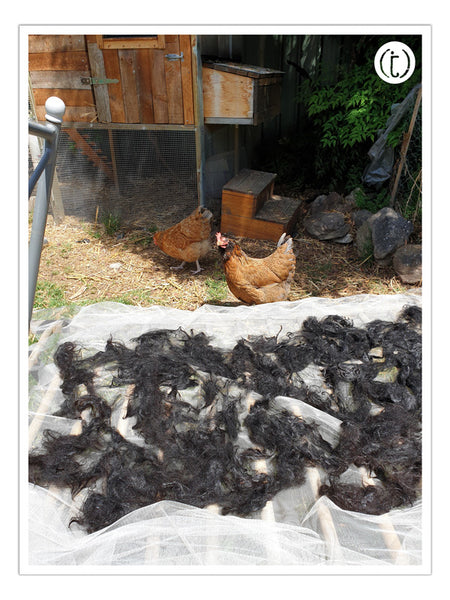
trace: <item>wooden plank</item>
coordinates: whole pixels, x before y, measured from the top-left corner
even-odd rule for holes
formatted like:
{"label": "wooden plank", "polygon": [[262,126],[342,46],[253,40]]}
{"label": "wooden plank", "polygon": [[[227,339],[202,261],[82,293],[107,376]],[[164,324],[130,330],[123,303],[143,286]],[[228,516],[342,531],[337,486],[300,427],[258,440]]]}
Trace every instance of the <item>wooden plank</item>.
{"label": "wooden plank", "polygon": [[[170,60],[165,57],[165,73],[168,104],[168,123],[184,123],[182,88],[181,71],[181,63],[180,59]],[[179,39],[177,35],[167,35],[166,40],[165,54],[169,54],[180,55]]]}
{"label": "wooden plank", "polygon": [[[109,101],[109,97],[108,84],[100,84],[96,85],[93,85],[93,89],[97,111],[98,121],[107,123],[111,122],[111,115]],[[96,43],[88,42],[87,45],[92,77],[100,79],[106,79],[106,74],[102,52],[98,47]]]}
{"label": "wooden plank", "polygon": [[230,125],[228,124],[237,125],[255,125],[253,117],[251,118],[221,117],[214,116],[216,117],[204,117],[204,124],[213,124]]}
{"label": "wooden plank", "polygon": [[136,81],[136,54],[135,50],[118,50],[120,70],[122,83],[122,89],[124,90],[123,99],[126,123],[139,123],[139,106],[138,93]]}
{"label": "wooden plank", "polygon": [[203,83],[203,94],[204,118],[242,118],[249,119],[253,118],[253,79],[244,77],[231,73],[218,71],[213,69],[203,67],[202,71]]}
{"label": "wooden plank", "polygon": [[29,54],[29,62],[28,71],[57,71],[61,70],[80,71],[85,71],[89,70],[89,62],[87,52],[83,51],[78,51],[74,52],[44,52]]}
{"label": "wooden plank", "polygon": [[266,201],[270,200],[272,191],[272,186],[269,186],[257,196],[255,197],[243,194],[234,193],[227,191],[223,191],[222,198],[222,212],[231,215],[249,217],[255,217],[258,212],[262,209]]}
{"label": "wooden plank", "polygon": [[140,119],[140,123],[154,123],[153,94],[151,82],[152,63],[151,58],[151,50],[145,49],[136,50],[137,62],[137,68],[136,77],[139,101]]}
{"label": "wooden plank", "polygon": [[183,104],[184,124],[194,124],[193,80],[192,59],[192,52],[190,39],[190,35],[179,35],[179,43],[180,51],[184,54],[181,63],[182,94]]}
{"label": "wooden plank", "polygon": [[258,87],[269,86],[281,85],[283,80],[282,77],[274,77],[264,78],[258,79],[257,85]]}
{"label": "wooden plank", "polygon": [[64,102],[66,106],[77,107],[88,107],[95,108],[95,102],[93,93],[91,89],[76,90],[72,89],[62,90],[55,88],[51,88],[47,89],[34,89],[33,93],[36,105],[45,105],[46,100],[52,96],[60,97]]}
{"label": "wooden plank", "polygon": [[153,50],[151,53],[151,61],[152,65],[151,70],[151,81],[153,94],[154,123],[169,123],[168,106],[168,101],[166,85],[164,59],[165,50]]}
{"label": "wooden plank", "polygon": [[257,239],[263,239],[277,242],[282,234],[287,229],[282,224],[273,222],[232,215],[222,214],[221,221],[221,231],[226,234],[227,233],[233,234],[239,236]]}
{"label": "wooden plank", "polygon": [[222,214],[250,217],[254,217],[256,213],[256,199],[253,195],[248,195],[227,191],[223,191],[222,198]]}
{"label": "wooden plank", "polygon": [[229,62],[229,61],[224,62],[218,61],[204,61],[203,64],[205,68],[213,69],[218,71],[231,73],[237,75],[255,79],[278,77],[284,72],[268,68],[245,64]]}
{"label": "wooden plank", "polygon": [[58,52],[81,51],[86,50],[85,43],[85,35],[28,35],[28,41],[29,53],[52,52]]}
{"label": "wooden plank", "polygon": [[[66,110],[63,119],[63,124],[68,123],[87,122],[92,123],[97,121],[97,112],[95,107],[78,107],[66,106]],[[39,121],[45,121],[45,106],[36,106],[36,116]]]}
{"label": "wooden plank", "polygon": [[109,38],[105,35],[100,36],[96,36],[100,48],[105,49],[161,49],[165,48],[165,35],[157,35],[149,37],[142,36],[144,37],[135,36],[131,37],[127,36],[115,38]]}
{"label": "wooden plank", "polygon": [[31,71],[29,74],[33,88],[50,89],[50,88],[65,89],[90,89],[90,83],[86,84],[81,81],[83,77],[90,77],[90,71],[71,71],[67,72],[61,71]]}
{"label": "wooden plank", "polygon": [[123,94],[122,77],[120,67],[118,52],[115,50],[102,50],[106,76],[109,79],[117,79],[119,83],[112,84],[108,84],[109,101],[111,116],[112,123],[126,123],[125,109],[124,107]]}

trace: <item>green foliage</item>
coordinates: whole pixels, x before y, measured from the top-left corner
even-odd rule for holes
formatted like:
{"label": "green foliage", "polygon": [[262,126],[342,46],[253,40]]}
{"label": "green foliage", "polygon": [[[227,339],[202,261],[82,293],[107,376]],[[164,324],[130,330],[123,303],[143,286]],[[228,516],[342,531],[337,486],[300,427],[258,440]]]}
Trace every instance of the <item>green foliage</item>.
{"label": "green foliage", "polygon": [[91,224],[87,225],[83,225],[82,227],[86,234],[95,239],[100,239],[102,235],[102,233],[99,229],[97,224]]}
{"label": "green foliage", "polygon": [[354,194],[356,205],[359,209],[364,209],[374,213],[383,208],[389,205],[390,198],[389,189],[383,188],[376,194],[372,193],[370,194],[365,191],[361,188],[358,188]]}
{"label": "green foliage", "polygon": [[67,258],[70,253],[72,249],[72,245],[69,243],[64,243],[61,248],[60,251],[62,257]]}
{"label": "green foliage", "polygon": [[119,230],[121,225],[120,218],[113,214],[109,213],[109,214],[105,216],[102,220],[102,222],[105,228],[105,232],[109,235],[114,235]]}
{"label": "green foliage", "polygon": [[38,281],[36,288],[34,303],[34,309],[51,308],[65,305],[64,291],[53,283],[46,281]]}
{"label": "green foliage", "polygon": [[[308,83],[309,90],[302,89],[300,97],[306,99],[308,115],[318,129],[320,145],[324,147],[347,149],[368,141],[373,143],[377,136],[378,131],[384,129],[392,104],[403,100],[409,90],[414,84],[409,80],[406,85],[390,85],[381,80],[373,69],[372,65],[355,66],[344,73],[344,75],[335,85],[323,87],[318,84],[312,85]],[[392,141],[396,143],[399,138],[392,137]]]}
{"label": "green foliage", "polygon": [[214,278],[208,277],[205,281],[205,285],[207,290],[207,294],[206,301],[212,303],[223,301],[226,297],[228,293],[228,288],[224,274],[216,271]]}
{"label": "green foliage", "polygon": [[[352,57],[347,60],[343,58],[335,84],[325,84],[319,74],[314,78],[303,81],[296,100],[303,105],[306,111],[308,126],[311,133],[309,137],[311,144],[310,152],[314,157],[313,167],[316,178],[316,184],[347,193],[360,184],[363,171],[368,161],[367,152],[378,136],[379,132],[385,129],[392,105],[403,101],[413,86],[421,80],[419,40],[404,40],[414,47],[418,58],[418,66],[412,77],[402,84],[394,85],[384,82],[376,73],[373,64],[373,56],[384,41],[379,38],[365,39],[363,35],[352,47]],[[404,130],[409,126],[405,118],[388,137],[388,144],[395,148],[400,146]]]}
{"label": "green foliage", "polygon": [[361,260],[360,265],[367,264],[365,265],[370,266],[374,263],[373,248],[373,244],[371,240],[367,239],[363,244],[359,251],[359,256]]}

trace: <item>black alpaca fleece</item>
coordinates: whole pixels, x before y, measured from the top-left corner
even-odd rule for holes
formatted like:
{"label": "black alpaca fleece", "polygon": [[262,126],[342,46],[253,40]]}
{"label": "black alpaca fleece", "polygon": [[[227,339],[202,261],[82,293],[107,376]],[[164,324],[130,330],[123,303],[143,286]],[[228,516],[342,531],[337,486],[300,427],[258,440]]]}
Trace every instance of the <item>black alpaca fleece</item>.
{"label": "black alpaca fleece", "polygon": [[[267,338],[262,336],[239,340],[230,352],[213,346],[205,334],[174,330],[148,331],[127,346],[109,339],[104,350],[86,358],[76,343],[61,344],[54,357],[61,376],[64,399],[56,414],[81,420],[80,435],[64,435],[46,429],[38,447],[29,452],[29,480],[39,485],[69,487],[74,496],[84,489],[89,491],[76,521],[89,532],[97,531],[137,508],[166,499],[203,507],[216,502],[224,512],[244,516],[261,509],[278,491],[304,482],[306,466],[317,466],[327,475],[320,491],[344,509],[379,514],[414,502],[421,494],[421,310],[408,306],[395,322],[375,320],[364,327],[355,327],[350,320],[332,314],[324,319],[307,318],[299,331]],[[324,440],[315,422],[301,419],[279,405],[276,396],[296,397],[342,420],[339,441],[334,448]],[[134,417],[133,432],[143,439],[139,444],[126,440],[111,423],[117,400],[107,402],[98,389],[97,374],[102,368],[111,374],[110,385],[123,399],[131,387],[126,417]],[[364,467],[373,475],[375,486],[350,485],[341,481],[341,475],[351,466]],[[311,363],[321,370],[323,386],[307,385],[301,373]],[[256,469],[256,460],[264,461],[265,469]],[[249,391],[258,399],[248,404]],[[239,443],[243,435],[248,443]]]}

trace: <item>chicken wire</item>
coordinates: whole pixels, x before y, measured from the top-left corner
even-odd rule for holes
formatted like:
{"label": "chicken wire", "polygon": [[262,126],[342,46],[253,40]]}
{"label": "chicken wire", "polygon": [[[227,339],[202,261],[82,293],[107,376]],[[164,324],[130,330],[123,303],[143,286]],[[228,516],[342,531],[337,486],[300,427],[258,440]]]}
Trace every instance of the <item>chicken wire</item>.
{"label": "chicken wire", "polygon": [[[51,487],[47,489],[29,483],[27,556],[23,560],[27,568],[51,566],[58,572],[69,567],[104,566],[126,567],[143,565],[157,569],[176,566],[191,569],[195,567],[247,567],[276,566],[293,567],[295,572],[319,566],[381,568],[412,567],[422,565],[422,502],[375,516],[341,509],[325,496],[318,496],[321,473],[317,468],[308,468],[304,485],[281,490],[261,511],[248,518],[220,514],[217,505],[201,508],[166,500],[133,511],[102,530],[89,534],[74,526],[67,526],[83,501],[83,491],[72,499],[70,491]],[[163,307],[140,308],[107,302],[80,308],[73,317],[65,315],[65,311],[36,313],[31,330],[41,336],[41,341],[30,348],[29,421],[29,447],[36,447],[44,428],[66,433],[77,431],[78,420],[54,416],[62,401],[61,381],[52,356],[62,342],[74,341],[90,353],[102,350],[108,338],[126,343],[149,330],[182,328],[186,331],[205,332],[216,346],[226,349],[232,347],[239,338],[257,335],[270,336],[297,330],[308,316],[320,318],[332,314],[350,318],[358,327],[376,319],[394,321],[405,305],[421,305],[421,296],[406,294],[387,296],[362,295],[335,300],[315,298],[255,306],[223,307],[205,305],[193,312]],[[316,423],[324,439],[334,443],[339,435],[340,420],[295,398],[276,397],[275,404]],[[122,405],[114,405],[113,422],[120,423],[120,432],[131,441],[138,441],[129,419],[121,419]],[[355,467],[346,476],[358,480],[364,475]],[[312,369],[310,385],[322,385]]]}
{"label": "chicken wire", "polygon": [[[191,130],[155,130],[80,128],[63,128],[60,135],[57,155],[55,184],[61,197],[65,215],[92,222],[112,215],[124,223],[140,223],[160,229],[173,225],[191,212],[198,205],[195,131]],[[29,169],[33,163],[29,151]]]}

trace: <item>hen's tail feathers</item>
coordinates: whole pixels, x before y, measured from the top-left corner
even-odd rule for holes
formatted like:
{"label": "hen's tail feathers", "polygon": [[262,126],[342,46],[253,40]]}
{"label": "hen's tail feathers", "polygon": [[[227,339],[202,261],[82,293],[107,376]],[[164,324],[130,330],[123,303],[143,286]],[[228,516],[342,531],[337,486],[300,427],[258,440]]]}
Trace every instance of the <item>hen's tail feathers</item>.
{"label": "hen's tail feathers", "polygon": [[285,231],[278,240],[277,247],[283,246],[281,245],[286,244],[285,248],[285,252],[286,252],[290,251],[293,245],[293,241],[291,237],[286,235]]}

